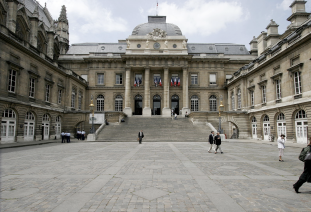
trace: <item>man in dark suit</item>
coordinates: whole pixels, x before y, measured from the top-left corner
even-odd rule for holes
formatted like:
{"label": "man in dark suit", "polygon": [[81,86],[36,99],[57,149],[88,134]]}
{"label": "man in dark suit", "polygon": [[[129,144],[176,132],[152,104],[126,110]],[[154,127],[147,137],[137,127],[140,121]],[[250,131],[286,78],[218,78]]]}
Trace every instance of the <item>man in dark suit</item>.
{"label": "man in dark suit", "polygon": [[139,145],[140,144],[142,143],[142,138],[144,137],[143,130],[141,130],[138,134]]}
{"label": "man in dark suit", "polygon": [[216,148],[215,149],[215,154],[217,154],[217,150],[219,149],[222,155],[223,153],[223,152],[220,146],[221,146],[221,137],[219,132],[217,132],[217,135],[215,137]]}
{"label": "man in dark suit", "polygon": [[210,147],[208,151],[210,154],[210,152],[213,148],[214,142],[214,131],[211,131],[211,135],[210,133],[209,138]]}

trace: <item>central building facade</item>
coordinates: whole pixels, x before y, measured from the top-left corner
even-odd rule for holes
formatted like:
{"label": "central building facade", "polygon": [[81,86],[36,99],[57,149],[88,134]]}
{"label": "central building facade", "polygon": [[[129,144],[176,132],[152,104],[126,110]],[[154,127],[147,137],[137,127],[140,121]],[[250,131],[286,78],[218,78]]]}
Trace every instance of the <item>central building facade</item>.
{"label": "central building facade", "polygon": [[226,103],[227,95],[225,87],[226,82],[237,69],[253,60],[255,56],[251,55],[244,45],[232,44],[190,43],[177,25],[166,23],[166,16],[148,16],[148,23],[141,24],[135,27],[131,35],[127,38],[116,43],[92,43],[72,44],[66,55],[62,55],[58,60],[62,65],[80,75],[88,82],[89,95],[93,96],[96,103],[96,113],[102,113],[109,111],[122,111],[129,116],[136,115],[147,116],[158,115],[169,117],[172,113],[183,114],[199,111],[217,112],[220,101]]}

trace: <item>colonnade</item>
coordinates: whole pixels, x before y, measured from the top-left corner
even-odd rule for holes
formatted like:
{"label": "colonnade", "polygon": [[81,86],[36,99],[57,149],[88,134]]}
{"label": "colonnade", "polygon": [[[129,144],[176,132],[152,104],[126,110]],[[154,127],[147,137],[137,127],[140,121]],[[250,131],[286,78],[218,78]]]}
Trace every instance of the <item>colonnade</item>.
{"label": "colonnade", "polygon": [[[164,74],[162,84],[163,82],[163,99],[162,116],[170,117],[171,113],[170,104],[170,85],[169,68],[164,66]],[[145,67],[144,84],[144,106],[142,116],[151,116],[150,97],[150,67]],[[125,107],[122,111],[129,116],[132,116],[132,112],[131,98],[135,98],[131,94],[131,68],[126,68],[125,72],[126,74],[125,79]],[[183,76],[182,80],[183,96],[183,101],[182,114],[185,114],[186,110],[189,114],[190,111],[189,109],[188,92],[188,68],[183,66]]]}

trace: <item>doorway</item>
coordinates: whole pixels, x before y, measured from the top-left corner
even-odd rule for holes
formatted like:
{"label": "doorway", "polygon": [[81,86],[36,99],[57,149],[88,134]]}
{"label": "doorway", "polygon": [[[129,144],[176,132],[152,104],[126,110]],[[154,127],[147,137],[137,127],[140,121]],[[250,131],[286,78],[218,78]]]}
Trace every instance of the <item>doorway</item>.
{"label": "doorway", "polygon": [[142,115],[142,96],[140,95],[136,95],[135,98],[135,110],[134,114],[137,115]]}
{"label": "doorway", "polygon": [[176,113],[178,116],[179,114],[179,96],[175,95],[173,95],[171,99],[171,107],[173,111],[174,115]]}
{"label": "doorway", "polygon": [[153,115],[161,115],[161,97],[159,95],[155,95],[153,98]]}

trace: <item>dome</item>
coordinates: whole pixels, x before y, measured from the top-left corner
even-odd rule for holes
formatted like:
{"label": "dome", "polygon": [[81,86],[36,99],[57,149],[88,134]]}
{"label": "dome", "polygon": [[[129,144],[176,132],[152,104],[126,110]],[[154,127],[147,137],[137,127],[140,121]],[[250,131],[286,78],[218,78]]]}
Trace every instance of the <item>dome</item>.
{"label": "dome", "polygon": [[167,33],[167,36],[182,36],[182,33],[179,27],[176,25],[168,23],[166,23],[166,16],[148,16],[148,23],[141,24],[135,27],[132,33],[132,35],[140,36],[144,36],[153,31],[153,29],[157,29],[156,28],[163,30]]}

